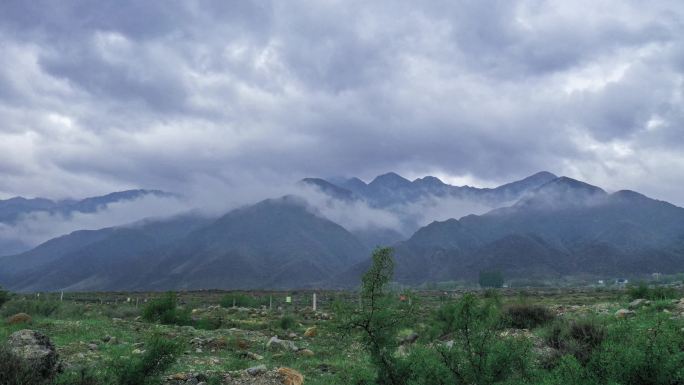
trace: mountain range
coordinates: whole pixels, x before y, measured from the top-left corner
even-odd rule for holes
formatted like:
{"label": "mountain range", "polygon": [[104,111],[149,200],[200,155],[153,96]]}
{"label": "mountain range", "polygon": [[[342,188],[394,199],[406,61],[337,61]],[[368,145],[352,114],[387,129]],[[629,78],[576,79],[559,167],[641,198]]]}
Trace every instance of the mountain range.
{"label": "mountain range", "polygon": [[388,210],[424,199],[456,198],[484,204],[494,208],[485,213],[429,223],[402,239],[394,229],[375,229],[373,233],[348,230],[328,218],[303,198],[288,196],[263,201],[211,218],[194,213],[164,219],[146,220],[125,226],[76,232],[48,241],[29,251],[0,258],[0,284],[18,291],[69,290],[153,290],[219,288],[228,289],[267,288],[339,288],[356,286],[369,261],[370,252],[376,244],[393,245],[396,257],[395,280],[406,284],[458,280],[475,281],[480,271],[500,270],[506,279],[557,278],[571,275],[593,277],[637,276],[658,272],[684,272],[684,209],[631,191],[607,192],[600,188],[574,179],[541,172],[519,181],[491,189],[451,186],[431,176],[410,181],[392,173],[379,176],[367,184],[359,179],[332,179],[308,178],[300,182],[318,189],[333,200],[340,202],[363,202],[376,209]]}

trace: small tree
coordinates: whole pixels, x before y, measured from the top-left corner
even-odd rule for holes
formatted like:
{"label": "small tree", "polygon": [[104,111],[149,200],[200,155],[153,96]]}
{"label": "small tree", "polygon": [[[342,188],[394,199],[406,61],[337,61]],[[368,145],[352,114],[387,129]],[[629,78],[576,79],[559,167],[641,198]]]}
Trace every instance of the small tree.
{"label": "small tree", "polygon": [[393,250],[389,248],[376,248],[372,256],[372,265],[362,278],[361,301],[359,308],[354,311],[354,304],[339,305],[339,311],[342,317],[342,326],[346,331],[360,331],[362,342],[376,369],[376,380],[378,385],[398,385],[406,383],[405,377],[400,374],[400,367],[397,358],[394,354],[398,346],[397,336],[401,321],[406,321],[410,314],[410,306],[406,303],[400,303],[388,292],[387,287],[393,275]]}
{"label": "small tree", "polygon": [[503,287],[504,279],[502,273],[498,271],[481,271],[479,274],[479,285],[482,287],[495,288],[499,288]]}
{"label": "small tree", "polygon": [[2,307],[5,303],[9,301],[10,297],[10,295],[8,291],[3,290],[1,286],[0,287],[0,307]]}

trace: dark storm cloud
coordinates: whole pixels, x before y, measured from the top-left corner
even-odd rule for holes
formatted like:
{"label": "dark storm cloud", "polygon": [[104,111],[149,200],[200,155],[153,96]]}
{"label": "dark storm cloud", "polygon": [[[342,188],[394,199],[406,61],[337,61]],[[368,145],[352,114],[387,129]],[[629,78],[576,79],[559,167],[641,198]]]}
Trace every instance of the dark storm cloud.
{"label": "dark storm cloud", "polygon": [[431,173],[457,181],[468,180],[490,184],[505,182],[543,169],[583,179],[610,189],[630,188],[683,205],[684,174],[683,136],[684,7],[678,2],[555,2],[539,1],[335,2],[205,1],[201,2],[123,1],[4,1],[0,7],[0,166],[0,195],[80,196],[131,187],[151,187],[196,192],[209,187],[235,191],[246,186],[281,185],[309,175],[357,175],[368,178],[391,169],[411,177]]}

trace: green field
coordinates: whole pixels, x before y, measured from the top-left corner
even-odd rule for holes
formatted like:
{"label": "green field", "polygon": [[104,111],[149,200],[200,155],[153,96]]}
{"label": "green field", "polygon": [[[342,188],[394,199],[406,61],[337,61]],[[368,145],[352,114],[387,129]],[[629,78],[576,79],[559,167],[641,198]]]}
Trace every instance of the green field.
{"label": "green field", "polygon": [[[168,293],[64,293],[14,295],[0,309],[4,321],[0,326],[0,342],[18,330],[33,329],[52,339],[64,368],[52,382],[59,384],[121,384],[121,370],[129,370],[146,355],[155,336],[174,345],[172,359],[157,372],[151,373],[145,383],[190,384],[201,380],[211,384],[276,384],[283,379],[274,373],[283,366],[302,373],[305,384],[540,384],[684,384],[684,298],[679,286],[612,289],[573,288],[463,290],[459,291],[389,291],[382,285],[372,292],[343,292],[317,291],[317,311],[312,310],[312,291],[284,292],[232,292],[208,291],[176,293],[173,299]],[[297,346],[278,349],[266,345],[274,335]],[[11,325],[8,318],[17,313],[28,313],[32,320]],[[615,313],[629,308],[635,296],[650,297],[623,315]],[[265,372],[253,376],[244,370],[265,364]],[[172,313],[163,315],[163,301],[172,301]],[[315,328],[315,335],[304,336],[309,328]],[[155,315],[152,309],[159,304],[161,311]]]}

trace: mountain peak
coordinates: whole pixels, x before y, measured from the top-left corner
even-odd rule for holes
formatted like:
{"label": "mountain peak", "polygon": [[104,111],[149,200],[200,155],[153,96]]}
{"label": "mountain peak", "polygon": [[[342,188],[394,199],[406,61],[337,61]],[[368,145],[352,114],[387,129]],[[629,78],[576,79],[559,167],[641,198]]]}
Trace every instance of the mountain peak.
{"label": "mountain peak", "polygon": [[389,172],[378,176],[368,185],[379,185],[387,187],[397,187],[410,184],[412,182],[393,172]]}
{"label": "mountain peak", "polygon": [[413,183],[422,185],[431,186],[445,186],[446,184],[438,178],[433,176],[426,176],[422,178],[418,178],[413,181]]}

